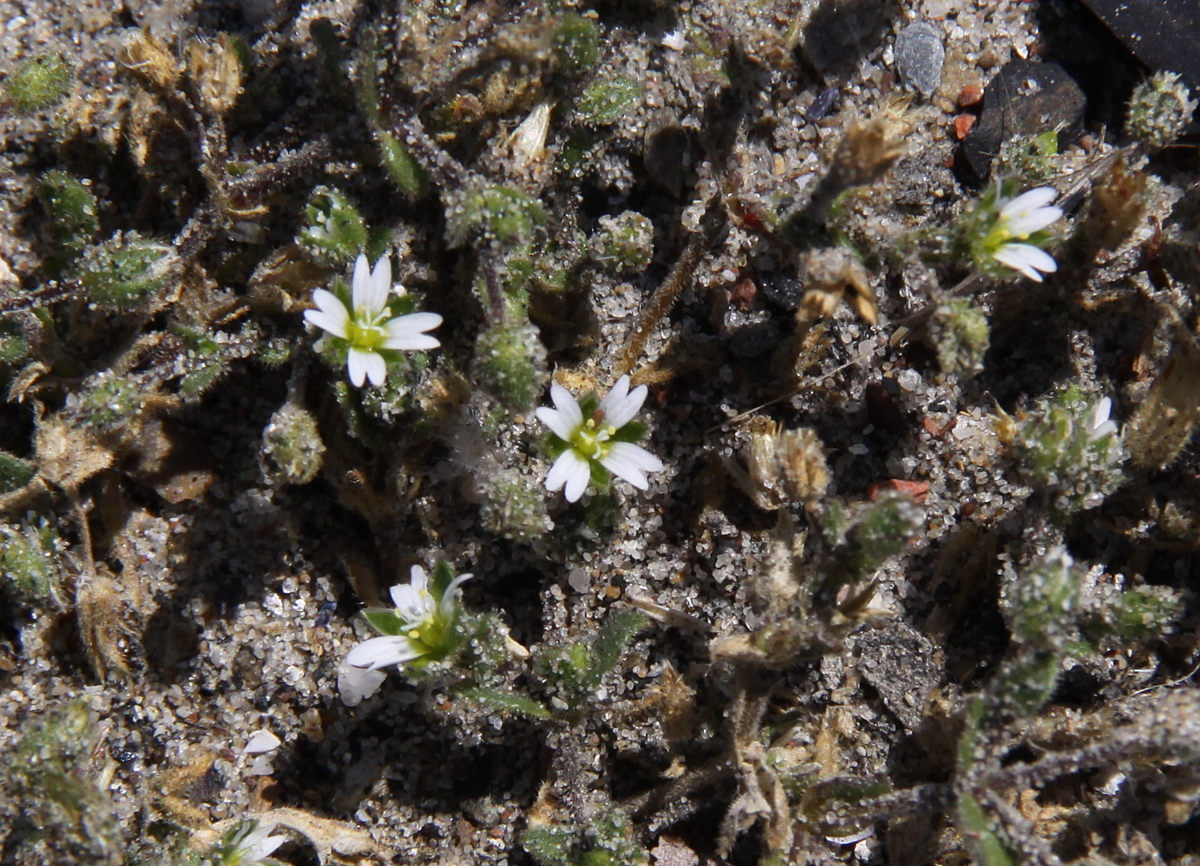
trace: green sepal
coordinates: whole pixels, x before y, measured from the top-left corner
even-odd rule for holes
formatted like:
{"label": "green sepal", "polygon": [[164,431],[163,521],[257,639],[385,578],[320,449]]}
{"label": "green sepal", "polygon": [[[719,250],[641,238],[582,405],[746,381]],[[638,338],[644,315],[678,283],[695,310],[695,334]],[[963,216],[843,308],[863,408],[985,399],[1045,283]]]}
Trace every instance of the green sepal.
{"label": "green sepal", "polygon": [[430,595],[440,603],[448,587],[455,577],[455,573],[452,567],[444,561],[439,561],[433,570],[429,584]]}
{"label": "green sepal", "polygon": [[393,609],[368,609],[363,611],[364,617],[373,628],[382,635],[391,636],[397,636],[402,634],[404,630],[404,623]]}
{"label": "green sepal", "polygon": [[570,444],[555,434],[551,433],[547,438],[545,444],[545,450],[548,456],[551,460],[555,460],[564,452],[570,448]]}
{"label": "green sepal", "polygon": [[590,476],[590,484],[600,490],[606,490],[610,485],[612,476],[610,472],[597,461],[593,461],[589,460]]}
{"label": "green sepal", "polygon": [[637,421],[630,421],[612,434],[610,441],[617,442],[636,443],[641,441],[644,437],[648,429],[645,423]]}

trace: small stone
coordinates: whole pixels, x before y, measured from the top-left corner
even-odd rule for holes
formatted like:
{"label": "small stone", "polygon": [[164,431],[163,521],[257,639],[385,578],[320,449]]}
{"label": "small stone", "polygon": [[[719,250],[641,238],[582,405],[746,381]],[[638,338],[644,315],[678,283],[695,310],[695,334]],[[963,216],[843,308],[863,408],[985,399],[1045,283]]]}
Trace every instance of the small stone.
{"label": "small stone", "polygon": [[261,754],[273,751],[281,745],[281,741],[276,735],[269,731],[264,729],[253,734],[243,750],[245,754],[254,755]]}
{"label": "small stone", "polygon": [[945,51],[941,35],[933,26],[923,21],[918,21],[906,27],[898,34],[894,48],[897,68],[905,83],[919,92],[928,100],[940,85],[945,57]]}
{"label": "small stone", "polygon": [[983,99],[983,89],[977,84],[964,85],[957,98],[957,103],[959,107],[969,107],[977,104]]}
{"label": "small stone", "polygon": [[974,115],[968,114],[962,114],[955,117],[954,124],[955,136],[960,141],[966,138],[975,124],[977,119]]}
{"label": "small stone", "polygon": [[1060,151],[1077,142],[1082,133],[1086,97],[1079,86],[1059,64],[1014,60],[1004,66],[988,85],[983,96],[983,110],[971,133],[962,144],[962,155],[981,182],[990,176],[992,160],[999,154],[1002,143],[1018,137],[1029,137],[1048,131],[1059,131],[1058,146]]}
{"label": "small stone", "polygon": [[759,276],[758,286],[764,297],[771,303],[776,305],[788,314],[798,312],[804,291],[804,285],[794,276],[788,275],[782,272],[769,272]]}

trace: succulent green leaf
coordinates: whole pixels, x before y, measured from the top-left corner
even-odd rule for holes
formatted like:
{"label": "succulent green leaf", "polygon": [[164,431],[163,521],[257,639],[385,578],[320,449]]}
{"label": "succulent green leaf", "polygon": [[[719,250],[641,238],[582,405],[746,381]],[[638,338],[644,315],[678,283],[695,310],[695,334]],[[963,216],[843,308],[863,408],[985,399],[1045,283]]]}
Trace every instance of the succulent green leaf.
{"label": "succulent green leaf", "polygon": [[642,86],[631,79],[619,76],[597,81],[587,87],[575,106],[577,117],[583,124],[591,126],[602,126],[614,123],[635,107],[641,101],[643,94]]}
{"label": "succulent green leaf", "polygon": [[461,692],[465,697],[487,706],[516,713],[524,716],[543,719],[550,718],[551,714],[541,703],[527,696],[505,690],[480,687],[471,687],[465,689]]}

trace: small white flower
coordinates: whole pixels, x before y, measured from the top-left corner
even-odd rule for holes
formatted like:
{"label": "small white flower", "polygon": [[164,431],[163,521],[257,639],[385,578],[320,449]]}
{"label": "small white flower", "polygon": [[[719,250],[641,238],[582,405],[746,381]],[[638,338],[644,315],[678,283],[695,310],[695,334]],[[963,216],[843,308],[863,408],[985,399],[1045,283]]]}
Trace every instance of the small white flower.
{"label": "small white flower", "polygon": [[1112,402],[1110,398],[1106,397],[1100,400],[1088,415],[1086,430],[1087,438],[1093,441],[1100,438],[1114,434],[1119,430],[1116,422],[1110,419],[1110,415]]}
{"label": "small white flower", "polygon": [[226,837],[223,847],[221,862],[227,866],[250,866],[263,862],[289,838],[284,835],[270,835],[277,825],[273,823],[268,825],[259,825],[253,821],[242,822]]}
{"label": "small white flower", "polygon": [[350,310],[334,293],[324,289],[315,290],[312,298],[318,309],[305,311],[305,321],[323,330],[328,337],[347,343],[347,364],[350,380],[357,387],[361,387],[367,378],[375,386],[382,385],[386,379],[387,367],[382,351],[408,351],[433,349],[440,346],[439,340],[425,333],[441,325],[442,317],[436,313],[422,312],[389,318],[388,304],[391,288],[391,265],[386,255],[371,269],[365,255],[359,254],[353,271]]}
{"label": "small white flower", "polygon": [[1035,281],[1042,282],[1042,273],[1054,273],[1058,265],[1049,254],[1035,245],[1022,242],[1035,233],[1043,230],[1062,217],[1062,210],[1049,204],[1057,195],[1057,191],[1049,186],[1030,190],[1004,203],[999,209],[996,222],[988,233],[985,243],[995,260]]}
{"label": "small white flower", "polygon": [[344,670],[339,671],[339,687],[344,695],[359,695],[359,700],[372,694],[383,678],[358,676],[352,669],[373,672],[385,667],[402,665],[424,658],[443,657],[453,646],[452,626],[457,617],[462,583],[471,578],[472,574],[461,574],[449,581],[438,598],[421,566],[412,566],[410,583],[391,586],[390,594],[395,608],[391,611],[370,611],[367,616],[375,628],[384,632],[381,636],[369,639],[353,648],[345,658]]}
{"label": "small white flower", "polygon": [[622,376],[586,419],[580,404],[569,391],[556,383],[551,384],[551,399],[555,408],[539,407],[535,414],[554,434],[564,447],[546,477],[547,491],[554,492],[563,489],[567,500],[574,503],[583,495],[591,479],[592,464],[597,463],[609,472],[642,490],[648,489],[649,483],[646,473],[661,470],[664,464],[650,452],[631,442],[616,438],[640,411],[649,390],[643,385],[631,390],[629,376]]}

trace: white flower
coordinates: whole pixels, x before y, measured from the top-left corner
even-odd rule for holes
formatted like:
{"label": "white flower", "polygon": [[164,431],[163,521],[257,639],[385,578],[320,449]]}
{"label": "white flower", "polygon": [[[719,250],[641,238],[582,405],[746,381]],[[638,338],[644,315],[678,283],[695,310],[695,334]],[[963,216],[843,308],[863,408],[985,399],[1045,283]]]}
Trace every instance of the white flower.
{"label": "white flower", "polygon": [[1057,195],[1057,191],[1049,186],[1030,190],[1004,203],[997,214],[997,221],[988,233],[986,243],[995,260],[1035,281],[1042,282],[1042,274],[1056,272],[1057,264],[1049,254],[1035,245],[1022,242],[1035,233],[1043,230],[1062,217],[1062,210],[1049,204]]}
{"label": "white flower", "polygon": [[1086,434],[1088,439],[1092,441],[1116,433],[1118,429],[1116,422],[1110,419],[1110,415],[1112,402],[1110,398],[1106,397],[1100,400],[1089,414],[1086,426]]}
{"label": "white flower", "polygon": [[[432,590],[425,571],[419,566],[412,566],[410,583],[392,586],[390,592],[395,607],[390,617],[372,619],[372,625],[380,630],[382,622],[388,633],[369,639],[351,650],[346,659],[347,667],[373,671],[389,666],[405,664],[421,658],[443,655],[452,637],[449,630],[457,616],[462,583],[471,578],[471,574],[459,575],[449,582],[438,599]],[[351,688],[364,685],[364,681],[349,674]]]}
{"label": "white flower", "polygon": [[[570,392],[556,383],[551,385],[551,399],[555,408],[539,407],[535,414],[555,435],[565,447],[558,456],[546,478],[547,491],[555,492],[563,488],[567,500],[574,503],[582,496],[590,481],[593,462],[641,490],[648,489],[649,483],[646,473],[661,470],[664,464],[651,453],[632,442],[617,438],[640,410],[648,391],[645,385],[630,390],[629,376],[622,376],[607,395],[586,418],[580,404]],[[630,433],[641,432],[631,428]]]}
{"label": "white flower", "polygon": [[268,825],[259,825],[253,821],[240,823],[226,838],[220,862],[229,866],[248,866],[262,862],[284,843],[288,837],[284,835],[270,835],[277,825],[273,823]]}
{"label": "white flower", "polygon": [[382,385],[386,379],[387,367],[382,351],[406,351],[434,349],[440,346],[439,340],[425,333],[441,325],[442,317],[436,313],[423,312],[389,318],[387,305],[391,289],[391,265],[386,255],[371,269],[365,255],[359,254],[353,271],[350,309],[332,292],[322,289],[315,290],[312,298],[318,309],[305,311],[305,321],[324,330],[328,336],[347,343],[347,364],[350,380],[358,388],[368,379],[376,386]]}

